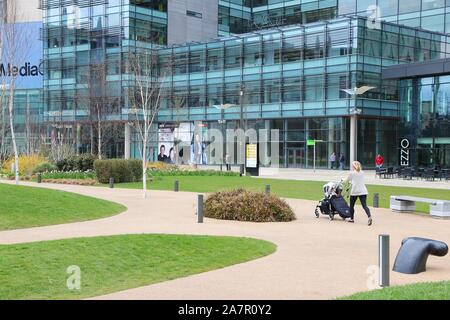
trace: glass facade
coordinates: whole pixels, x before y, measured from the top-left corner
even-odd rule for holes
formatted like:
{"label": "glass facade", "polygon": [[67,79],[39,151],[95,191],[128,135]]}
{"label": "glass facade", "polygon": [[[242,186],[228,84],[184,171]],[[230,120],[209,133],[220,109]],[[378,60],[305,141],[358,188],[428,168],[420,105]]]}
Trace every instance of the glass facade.
{"label": "glass facade", "polygon": [[[421,30],[420,26],[436,31],[446,31],[447,7],[439,1],[347,1],[325,0],[321,1],[239,0],[219,1],[219,34],[224,37],[202,43],[167,46],[168,8],[170,1],[104,0],[68,5],[66,1],[43,0],[44,22],[43,29],[45,74],[43,95],[46,121],[52,127],[50,135],[63,128],[68,139],[76,140],[76,127],[81,125],[81,150],[93,149],[88,126],[91,114],[92,85],[101,73],[106,86],[102,89],[109,102],[104,120],[115,125],[123,125],[128,119],[128,93],[133,87],[127,64],[129,54],[141,50],[153,51],[158,57],[158,66],[155,73],[165,79],[167,90],[162,98],[162,108],[158,118],[159,123],[183,123],[208,129],[226,123],[227,128],[237,128],[244,122],[248,128],[262,127],[281,130],[280,162],[285,166],[310,167],[312,160],[305,141],[312,138],[325,141],[318,149],[319,165],[325,167],[331,152],[342,153],[349,159],[349,121],[351,110],[360,109],[358,159],[372,167],[375,154],[382,153],[389,164],[397,163],[397,126],[402,96],[397,81],[381,81],[382,68],[397,64],[424,61],[448,57],[450,38],[444,33]],[[368,15],[367,8],[377,4],[385,22],[374,26],[370,18],[356,18],[355,14]],[[123,156],[123,131],[114,138],[107,155]],[[369,85],[375,88],[355,99],[342,90]],[[155,158],[161,141],[152,141]],[[221,105],[231,106],[223,112],[216,108]]]}
{"label": "glass facade", "polygon": [[411,143],[411,165],[418,166],[436,166],[450,167],[450,76],[436,76],[436,77],[402,80],[400,86],[401,90],[400,123],[400,137],[409,139]]}
{"label": "glass facade", "polygon": [[[159,122],[203,121],[203,126],[214,127],[215,123],[225,120],[229,125],[239,124],[242,111],[244,120],[252,124],[246,128],[253,128],[258,123],[271,122],[281,119],[283,133],[280,153],[282,165],[293,167],[309,167],[313,164],[305,144],[308,139],[319,139],[325,141],[319,150],[319,165],[326,166],[328,157],[334,152],[343,152],[348,160],[349,123],[350,109],[357,108],[361,110],[358,155],[363,162],[371,165],[377,153],[383,153],[388,163],[395,163],[397,149],[395,139],[399,97],[397,81],[381,81],[381,69],[386,66],[442,58],[448,55],[448,40],[446,35],[421,31],[412,28],[383,23],[380,29],[368,28],[366,18],[341,18],[326,23],[322,22],[299,26],[286,27],[224,38],[212,42],[165,48],[158,51],[160,69],[171,81],[164,86],[170,88],[163,100],[163,107],[159,115]],[[343,89],[365,86],[374,86],[373,90],[355,99],[346,94]],[[215,106],[232,105],[222,113]]]}
{"label": "glass facade", "polygon": [[[325,0],[220,0],[219,5],[219,29],[221,35],[238,34],[270,27],[277,27],[294,24],[302,24],[333,19],[344,16],[361,16],[378,17],[387,22],[414,27],[419,27],[427,30],[450,33],[450,11],[449,0]],[[378,12],[373,12],[376,7]]]}

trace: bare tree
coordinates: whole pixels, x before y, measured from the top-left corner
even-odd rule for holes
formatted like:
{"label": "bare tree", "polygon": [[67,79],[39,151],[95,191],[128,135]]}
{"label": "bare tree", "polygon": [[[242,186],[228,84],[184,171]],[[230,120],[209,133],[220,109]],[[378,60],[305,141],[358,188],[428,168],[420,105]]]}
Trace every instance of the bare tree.
{"label": "bare tree", "polygon": [[[0,86],[0,143],[0,163],[5,160],[9,157],[10,151],[7,146],[7,142],[6,135],[9,129],[9,126],[7,116],[7,87],[5,83],[1,83]],[[0,43],[0,47],[2,47],[1,45]]]}
{"label": "bare tree", "polygon": [[[107,71],[106,63],[94,63],[89,66],[89,75],[84,90],[79,91],[82,93],[77,94],[76,99],[78,102],[87,106],[89,110],[89,117],[88,119],[90,128],[91,140],[91,154],[97,153],[98,158],[101,159],[104,152],[104,139],[106,131],[105,127],[110,124],[105,120],[113,104],[113,98],[108,94]],[[95,153],[95,143],[97,145],[97,149]]]}
{"label": "bare tree", "polygon": [[151,132],[156,118],[161,108],[161,102],[164,90],[167,90],[165,83],[166,75],[156,74],[157,66],[157,54],[154,52],[138,52],[131,55],[129,61],[129,72],[133,78],[134,84],[129,90],[129,99],[130,109],[129,111],[134,128],[138,134],[139,138],[139,149],[142,160],[143,190],[143,194],[144,200],[147,196],[147,173],[148,151],[148,146],[152,136],[156,132]]}
{"label": "bare tree", "polygon": [[1,47],[0,51],[2,54],[2,58],[6,59],[7,63],[5,70],[5,76],[2,78],[4,82],[1,87],[7,90],[7,101],[9,116],[9,126],[14,156],[14,160],[15,180],[17,185],[19,182],[19,156],[14,125],[14,97],[16,89],[16,84],[19,71],[17,63],[21,62],[26,55],[29,49],[29,35],[26,29],[18,24],[19,18],[19,14],[16,1],[8,1],[8,2],[4,9],[4,20],[1,25],[0,36],[3,39],[0,41]]}

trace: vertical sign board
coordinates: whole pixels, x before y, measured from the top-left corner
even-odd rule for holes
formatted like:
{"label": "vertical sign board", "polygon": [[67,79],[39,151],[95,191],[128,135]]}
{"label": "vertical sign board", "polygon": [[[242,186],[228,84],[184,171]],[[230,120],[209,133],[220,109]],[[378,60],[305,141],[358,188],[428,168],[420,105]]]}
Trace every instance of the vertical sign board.
{"label": "vertical sign board", "polygon": [[258,145],[256,144],[247,144],[246,147],[246,171],[250,173],[253,176],[259,176],[259,172],[258,153]]}
{"label": "vertical sign board", "polygon": [[411,144],[409,139],[405,138],[404,138],[400,140],[399,147],[400,152],[399,157],[399,162],[401,167],[409,167],[410,165],[410,146]]}

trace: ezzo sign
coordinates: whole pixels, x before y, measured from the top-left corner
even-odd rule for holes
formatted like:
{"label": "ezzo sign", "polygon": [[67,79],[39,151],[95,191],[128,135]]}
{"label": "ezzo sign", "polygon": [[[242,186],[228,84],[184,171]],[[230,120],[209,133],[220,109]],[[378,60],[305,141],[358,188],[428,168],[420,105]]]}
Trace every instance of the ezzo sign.
{"label": "ezzo sign", "polygon": [[405,138],[400,141],[400,166],[406,167],[409,166],[410,162],[410,140]]}

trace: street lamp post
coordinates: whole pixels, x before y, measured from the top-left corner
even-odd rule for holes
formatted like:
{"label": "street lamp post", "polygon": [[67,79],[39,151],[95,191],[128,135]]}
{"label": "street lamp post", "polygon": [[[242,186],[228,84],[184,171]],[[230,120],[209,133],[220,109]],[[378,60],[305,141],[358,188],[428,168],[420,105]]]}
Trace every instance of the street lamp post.
{"label": "street lamp post", "polygon": [[349,109],[350,117],[350,164],[357,160],[357,156],[358,132],[358,117],[362,112],[362,110],[356,107],[356,100],[358,96],[362,95],[367,92],[376,88],[377,87],[363,86],[361,87],[356,87],[352,89],[343,89],[342,91],[346,92],[349,95],[355,98],[355,107]]}

